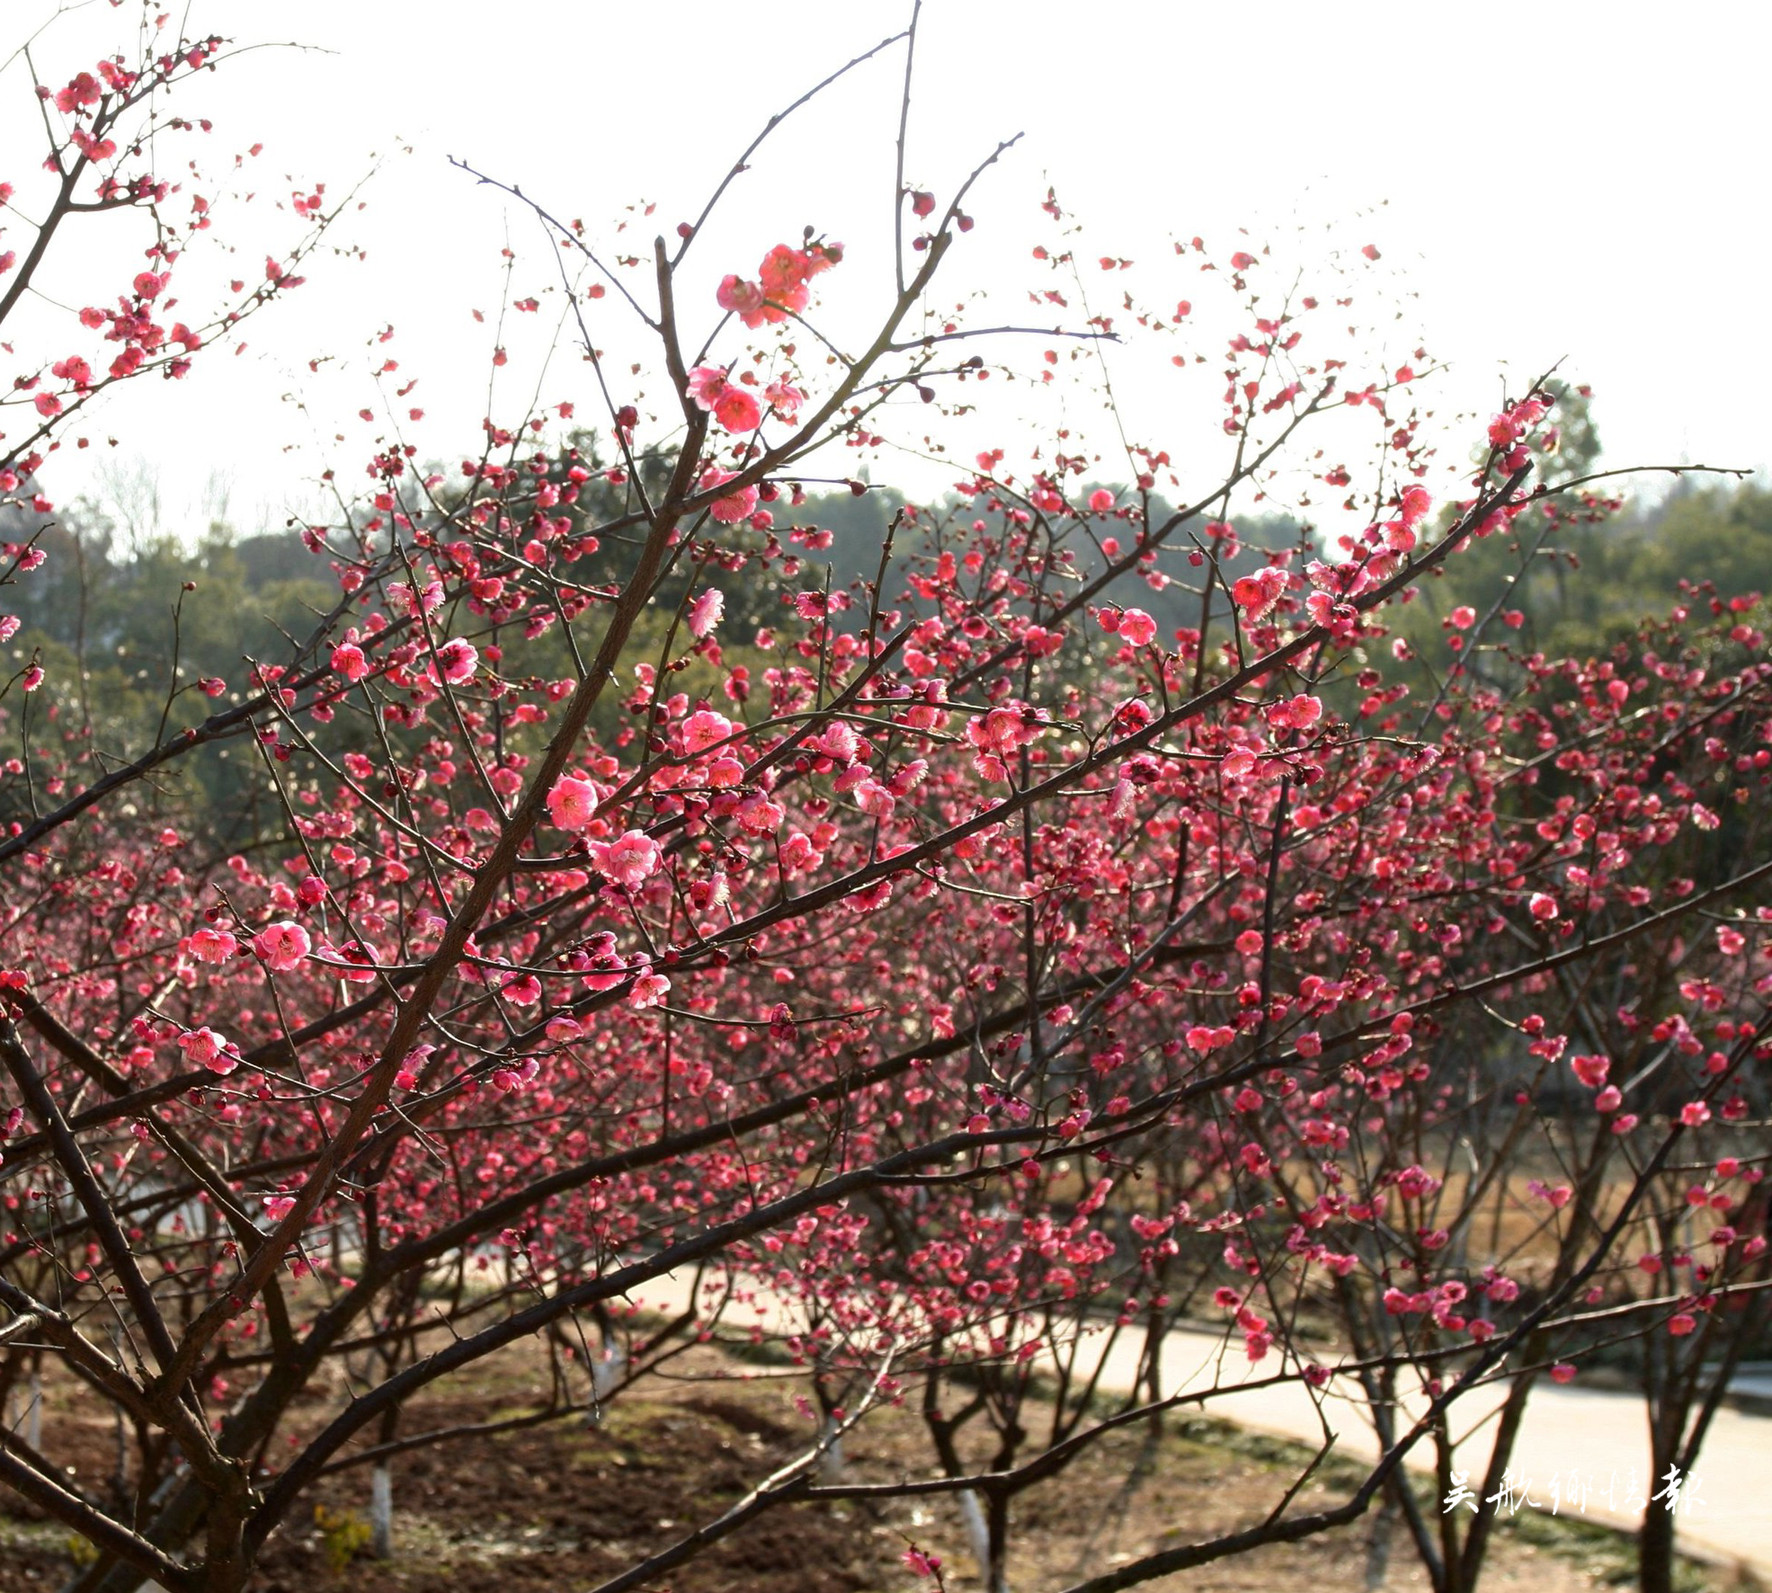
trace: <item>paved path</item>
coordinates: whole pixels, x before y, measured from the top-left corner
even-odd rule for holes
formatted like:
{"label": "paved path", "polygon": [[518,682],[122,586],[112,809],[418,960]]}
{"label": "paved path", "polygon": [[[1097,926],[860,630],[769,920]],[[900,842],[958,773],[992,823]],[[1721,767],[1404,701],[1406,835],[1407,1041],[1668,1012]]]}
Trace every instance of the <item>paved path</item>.
{"label": "paved path", "polygon": [[[1540,1382],[1529,1400],[1511,1458],[1532,1498],[1549,1511],[1556,1490],[1562,1511],[1634,1531],[1640,1521],[1643,1498],[1657,1491],[1661,1483],[1649,1484],[1650,1446],[1644,1402],[1635,1395]],[[1714,1419],[1694,1471],[1696,1487],[1679,1516],[1678,1535],[1683,1547],[1730,1563],[1743,1562],[1763,1579],[1772,1576],[1772,1420],[1725,1407]],[[1218,1395],[1205,1409],[1246,1427],[1315,1444],[1322,1442],[1323,1425],[1308,1391],[1296,1384]],[[1165,1342],[1165,1387],[1176,1390],[1208,1389],[1245,1380],[1270,1368],[1248,1366],[1239,1341],[1226,1350],[1222,1340],[1202,1333],[1177,1329]],[[1454,1432],[1460,1435],[1459,1465],[1479,1488],[1488,1465],[1494,1432],[1492,1417],[1506,1397],[1506,1384],[1474,1389],[1454,1405]],[[1323,1414],[1339,1437],[1336,1450],[1375,1459],[1379,1449],[1351,1380],[1338,1378],[1327,1391]],[[1130,1387],[1138,1360],[1135,1344],[1110,1349],[1102,1382],[1115,1390]],[[1412,1467],[1432,1469],[1432,1449],[1423,1443],[1409,1456]],[[1404,1404],[1418,1414],[1425,1402],[1418,1393]]]}
{"label": "paved path", "polygon": [[[1561,1512],[1635,1531],[1644,1499],[1661,1487],[1648,1482],[1650,1448],[1643,1400],[1633,1395],[1543,1382],[1532,1392],[1514,1449],[1513,1464],[1542,1510],[1550,1511],[1555,1487]],[[1379,1451],[1351,1380],[1338,1379],[1325,1390],[1322,1417],[1308,1389],[1299,1384],[1239,1390],[1236,1386],[1274,1370],[1273,1359],[1251,1368],[1240,1344],[1188,1329],[1176,1329],[1165,1340],[1163,1366],[1165,1392],[1189,1392],[1225,1388],[1201,1409],[1254,1430],[1318,1446],[1323,1437],[1323,1416],[1338,1435],[1337,1452],[1372,1459]],[[1696,1490],[1679,1513],[1679,1547],[1728,1565],[1741,1564],[1764,1581],[1772,1581],[1772,1418],[1725,1408],[1716,1413],[1695,1470]],[[1505,1398],[1505,1384],[1470,1391],[1453,1408],[1460,1464],[1477,1488],[1486,1470],[1494,1432],[1490,1418]],[[1094,1341],[1107,1351],[1099,1386],[1122,1393],[1132,1388],[1140,1362],[1137,1336],[1102,1334]],[[730,1307],[725,1320],[747,1330],[759,1319],[771,1334],[794,1330],[792,1303],[766,1294],[756,1304]],[[634,1299],[644,1307],[678,1313],[688,1304],[688,1278],[671,1276],[638,1290]],[[1424,1442],[1410,1453],[1411,1466],[1431,1470],[1433,1452]],[[1089,1369],[1099,1363],[1101,1349],[1085,1348]],[[1573,1489],[1585,1484],[1585,1502]]]}

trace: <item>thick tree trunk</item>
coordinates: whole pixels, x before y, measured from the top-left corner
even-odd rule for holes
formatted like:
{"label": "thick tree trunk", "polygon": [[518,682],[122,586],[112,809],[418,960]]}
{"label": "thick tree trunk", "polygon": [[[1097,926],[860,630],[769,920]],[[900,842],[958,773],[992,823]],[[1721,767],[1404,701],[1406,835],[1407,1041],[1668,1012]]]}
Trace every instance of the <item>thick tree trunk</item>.
{"label": "thick tree trunk", "polygon": [[978,1494],[971,1490],[962,1490],[959,1495],[959,1506],[970,1551],[978,1567],[978,1573],[987,1590],[991,1593],[990,1577],[992,1556],[991,1534],[983,1502]]}
{"label": "thick tree trunk", "polygon": [[626,1373],[626,1352],[613,1337],[605,1335],[601,1351],[591,1362],[589,1368],[592,1386],[592,1402],[588,1417],[589,1424],[596,1425],[603,1420],[603,1403],[621,1383]]}
{"label": "thick tree trunk", "polygon": [[37,1453],[42,1453],[42,1423],[43,1389],[40,1373],[34,1366],[27,1381],[25,1396],[27,1401],[24,1414],[24,1434],[26,1440]]}
{"label": "thick tree trunk", "polygon": [[[372,1467],[370,1519],[371,1535],[371,1552],[376,1559],[387,1560],[393,1558],[393,1481],[389,1460],[384,1459]],[[401,1408],[393,1404],[384,1414],[379,1424],[378,1442],[383,1445],[392,1444],[398,1436]]]}
{"label": "thick tree trunk", "polygon": [[845,1468],[845,1461],[842,1436],[839,1430],[840,1425],[833,1417],[826,1415],[821,1426],[821,1440],[825,1446],[819,1465],[820,1481],[828,1485],[835,1485],[843,1479]]}
{"label": "thick tree trunk", "polygon": [[998,1492],[989,1499],[987,1513],[988,1529],[988,1569],[986,1577],[986,1593],[1008,1593],[1007,1570],[1007,1553],[1009,1533],[1009,1498],[1007,1492]]}
{"label": "thick tree trunk", "polygon": [[393,1532],[393,1499],[391,1470],[385,1463],[372,1467],[370,1520],[371,1530],[371,1550],[375,1558],[382,1560],[392,1559],[394,1553]]}
{"label": "thick tree trunk", "polygon": [[1675,1536],[1675,1519],[1672,1511],[1662,1502],[1651,1499],[1646,1505],[1641,1527],[1638,1534],[1639,1580],[1640,1593],[1673,1593],[1673,1571]]}
{"label": "thick tree trunk", "polygon": [[1379,1593],[1387,1578],[1392,1543],[1398,1512],[1394,1495],[1387,1489],[1373,1516],[1369,1529],[1364,1569],[1364,1587],[1367,1593]]}

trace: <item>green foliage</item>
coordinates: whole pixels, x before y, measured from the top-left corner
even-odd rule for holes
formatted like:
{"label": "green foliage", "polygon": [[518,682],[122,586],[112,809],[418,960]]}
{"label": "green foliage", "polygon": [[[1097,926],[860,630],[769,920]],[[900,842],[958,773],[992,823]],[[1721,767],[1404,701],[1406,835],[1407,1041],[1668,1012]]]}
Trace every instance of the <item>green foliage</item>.
{"label": "green foliage", "polygon": [[[121,532],[100,510],[80,503],[40,537],[47,561],[6,592],[4,607],[22,620],[7,662],[14,673],[37,655],[48,677],[32,697],[15,691],[0,708],[0,755],[31,747],[34,770],[80,758],[70,775],[83,783],[245,695],[252,661],[286,662],[340,597],[331,568],[293,532],[237,539],[218,523],[194,546],[166,533]],[[1455,607],[1520,612],[1517,629],[1495,619],[1462,663],[1480,678],[1506,689],[1517,671],[1504,650],[1584,657],[1606,655],[1679,600],[1680,584],[1703,570],[1721,601],[1772,588],[1772,490],[1699,485],[1688,477],[1663,501],[1585,523],[1520,521],[1509,533],[1475,542],[1426,582],[1391,621],[1419,656],[1399,723],[1414,723],[1456,661],[1444,621]],[[753,638],[783,621],[784,591],[851,590],[876,578],[887,528],[904,501],[895,491],[838,489],[793,501],[786,489],[766,506],[774,524],[721,529],[719,547],[733,556],[775,544],[774,580],[737,558],[674,568],[636,628],[629,657],[672,672],[665,689],[720,706],[727,673],[740,665],[759,676],[765,661]],[[137,799],[170,821],[199,819],[218,846],[237,848],[281,825],[281,797],[254,743],[243,735],[189,760]],[[593,600],[573,619],[524,645],[524,667],[545,679],[569,679],[600,644],[608,608]],[[592,435],[573,439],[590,476],[567,509],[577,536],[639,514],[641,496],[631,480],[609,482]],[[1133,573],[1111,584],[1102,599],[1150,610],[1164,638],[1198,623],[1198,597],[1180,583],[1154,587]],[[572,568],[576,586],[609,590],[626,578],[638,544],[618,528]],[[1079,586],[1106,567],[1098,536],[1130,534],[1122,523],[1054,522],[1073,558],[1068,578]],[[682,606],[709,586],[725,596],[718,662],[691,655]],[[893,607],[913,564],[932,552],[924,527],[942,522],[940,507],[899,532],[882,599]],[[642,731],[626,705],[638,681],[623,680],[597,704],[595,731],[609,745]],[[1567,418],[1557,464],[1565,475],[1589,470],[1598,441],[1579,403]],[[1309,533],[1285,518],[1238,517],[1238,535],[1247,548],[1290,546]],[[439,488],[432,513],[457,517],[472,506],[468,483]],[[1043,668],[1088,669],[1092,630],[1073,616],[1083,642]],[[501,746],[534,754],[542,735],[527,725],[499,725]],[[480,646],[501,639],[466,612],[441,616],[446,629],[472,632]],[[661,490],[671,460],[642,460],[639,472],[649,497]],[[1329,692],[1344,712],[1355,708],[1352,681]],[[218,677],[227,691],[212,703],[197,683]],[[365,749],[375,729],[365,720],[354,729]],[[358,710],[341,706],[347,727]]]}
{"label": "green foliage", "polygon": [[342,1576],[356,1558],[368,1552],[373,1535],[370,1525],[352,1512],[331,1510],[325,1504],[317,1504],[313,1515],[320,1534],[329,1572],[335,1576]]}
{"label": "green foliage", "polygon": [[[111,522],[89,505],[76,505],[38,539],[47,561],[5,593],[5,607],[22,621],[6,659],[11,674],[37,656],[48,673],[42,689],[27,701],[14,692],[0,725],[9,755],[23,738],[45,770],[74,757],[85,759],[75,777],[88,780],[140,755],[164,733],[203,720],[215,707],[197,683],[217,677],[229,685],[219,704],[238,701],[248,678],[248,660],[276,661],[290,655],[290,637],[306,638],[338,596],[329,571],[290,534],[235,540],[224,527],[212,527],[195,549],[167,534],[123,548]],[[265,782],[248,745],[238,742],[199,760],[144,799],[172,811],[194,808],[220,816],[225,833],[252,833]]]}
{"label": "green foliage", "polygon": [[[1486,630],[1483,640],[1549,656],[1602,657],[1637,633],[1646,619],[1664,618],[1681,598],[1682,583],[1707,582],[1720,604],[1772,591],[1772,492],[1756,485],[1706,486],[1684,477],[1677,489],[1659,503],[1637,506],[1593,523],[1550,526],[1522,518],[1511,534],[1474,542],[1424,585],[1395,626],[1434,671],[1442,671],[1454,661],[1444,639],[1446,618],[1461,604],[1471,607],[1480,620],[1494,610],[1517,610],[1524,618],[1517,631],[1497,619]],[[1478,658],[1473,667],[1494,673],[1493,662]]]}

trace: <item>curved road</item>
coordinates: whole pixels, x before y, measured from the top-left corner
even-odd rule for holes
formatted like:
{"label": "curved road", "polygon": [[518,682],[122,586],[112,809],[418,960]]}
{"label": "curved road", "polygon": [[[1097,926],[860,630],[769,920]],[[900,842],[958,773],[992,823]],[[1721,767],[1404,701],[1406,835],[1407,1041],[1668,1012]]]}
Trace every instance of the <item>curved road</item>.
{"label": "curved road", "polygon": [[[1637,1395],[1540,1382],[1527,1405],[1512,1457],[1525,1494],[1515,1509],[1539,1506],[1634,1532],[1646,1500],[1663,1486],[1648,1481],[1650,1446],[1644,1403]],[[1379,1449],[1351,1379],[1335,1379],[1324,1392],[1322,1417],[1309,1389],[1298,1383],[1243,1390],[1236,1386],[1273,1371],[1273,1360],[1251,1368],[1239,1342],[1180,1327],[1164,1340],[1163,1379],[1165,1393],[1223,1390],[1200,1408],[1251,1429],[1317,1446],[1323,1442],[1323,1417],[1338,1435],[1337,1452],[1372,1459]],[[1712,1561],[1739,1566],[1772,1583],[1772,1419],[1725,1407],[1715,1417],[1678,1513],[1677,1547]],[[1505,1383],[1471,1390],[1453,1408],[1460,1436],[1460,1467],[1480,1489],[1492,1443],[1491,1416],[1505,1397]],[[1101,1334],[1106,1355],[1099,1386],[1124,1393],[1133,1387],[1140,1361],[1137,1336]],[[772,1335],[794,1331],[793,1303],[763,1292],[755,1305],[728,1306],[725,1319],[750,1327],[752,1310]],[[656,1281],[632,1296],[640,1307],[678,1313],[689,1304],[690,1279],[674,1275]],[[1431,1448],[1420,1444],[1409,1457],[1412,1468],[1432,1470]]]}

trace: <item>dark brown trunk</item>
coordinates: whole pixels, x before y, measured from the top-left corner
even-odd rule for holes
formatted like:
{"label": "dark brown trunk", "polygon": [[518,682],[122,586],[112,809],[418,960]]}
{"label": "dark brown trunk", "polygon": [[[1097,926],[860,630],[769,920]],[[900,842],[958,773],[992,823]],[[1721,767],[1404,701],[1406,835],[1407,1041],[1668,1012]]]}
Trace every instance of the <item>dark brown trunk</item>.
{"label": "dark brown trunk", "polygon": [[1673,1513],[1663,1501],[1650,1500],[1647,1504],[1638,1537],[1639,1579],[1640,1593],[1673,1593],[1673,1562],[1675,1538],[1675,1521]]}

